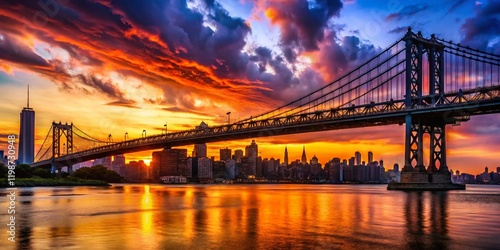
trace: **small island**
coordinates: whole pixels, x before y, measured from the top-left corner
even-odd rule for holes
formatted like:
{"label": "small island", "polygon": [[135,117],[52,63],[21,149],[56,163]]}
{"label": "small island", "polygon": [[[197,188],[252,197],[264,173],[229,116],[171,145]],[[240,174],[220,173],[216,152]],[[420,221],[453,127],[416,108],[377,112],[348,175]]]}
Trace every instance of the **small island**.
{"label": "small island", "polygon": [[91,167],[80,168],[70,175],[66,172],[56,173],[52,173],[47,169],[35,167],[31,167],[26,164],[17,165],[14,171],[15,175],[14,186],[9,185],[8,176],[8,169],[4,164],[0,163],[0,188],[15,187],[30,187],[53,186],[109,186],[109,183],[119,183],[123,182],[123,178],[114,171],[108,169],[102,165],[98,165]]}

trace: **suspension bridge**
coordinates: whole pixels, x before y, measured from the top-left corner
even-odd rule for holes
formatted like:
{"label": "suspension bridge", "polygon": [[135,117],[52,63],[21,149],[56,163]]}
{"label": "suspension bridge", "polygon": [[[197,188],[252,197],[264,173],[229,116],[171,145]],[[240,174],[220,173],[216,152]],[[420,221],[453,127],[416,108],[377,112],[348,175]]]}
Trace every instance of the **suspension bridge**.
{"label": "suspension bridge", "polygon": [[[458,125],[469,120],[471,116],[495,113],[500,113],[500,55],[481,51],[435,37],[425,38],[420,32],[416,34],[409,29],[405,36],[369,60],[338,79],[299,99],[262,114],[230,124],[207,127],[149,136],[117,142],[96,139],[71,124],[53,123],[32,165],[56,169],[97,158],[146,150],[220,141],[301,133],[395,124],[405,124],[405,162],[401,177],[402,183],[424,184],[435,183],[440,185],[452,183],[446,161],[446,125]],[[429,147],[430,151],[428,166],[424,166],[424,148],[423,137],[426,133],[430,135]],[[67,141],[61,145],[61,137]]]}

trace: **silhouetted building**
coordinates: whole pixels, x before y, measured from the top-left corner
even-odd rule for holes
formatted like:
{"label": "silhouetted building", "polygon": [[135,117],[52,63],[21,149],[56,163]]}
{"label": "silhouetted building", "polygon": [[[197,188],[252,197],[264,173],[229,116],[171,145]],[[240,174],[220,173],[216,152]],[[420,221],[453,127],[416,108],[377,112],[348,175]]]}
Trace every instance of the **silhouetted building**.
{"label": "silhouetted building", "polygon": [[306,164],[307,163],[307,159],[305,150],[305,146],[303,146],[303,150],[302,154],[301,161],[302,164]]}
{"label": "silhouetted building", "polygon": [[259,178],[263,177],[262,158],[261,156],[260,156],[257,157],[256,166],[256,171],[255,175],[258,179]]}
{"label": "silhouetted building", "polygon": [[207,157],[207,145],[205,144],[195,144],[194,147],[192,154],[193,157],[201,158],[203,157]]}
{"label": "silhouetted building", "polygon": [[120,155],[116,155],[113,157],[113,161],[111,165],[111,170],[116,171],[114,172],[120,173],[120,169],[121,169],[125,166],[125,162],[126,160],[124,155],[122,154]]}
{"label": "silhouetted building", "polygon": [[207,183],[212,181],[213,175],[212,165],[213,163],[211,159],[209,158],[203,157],[205,158],[198,158],[198,178],[201,183]]}
{"label": "silhouetted building", "polygon": [[284,158],[284,162],[285,166],[288,166],[289,161],[287,147],[285,147]]}
{"label": "silhouetted building", "polygon": [[33,163],[34,159],[34,151],[35,129],[35,111],[29,107],[29,86],[28,88],[28,94],[27,107],[23,108],[22,112],[20,114],[20,130],[19,139],[18,160],[19,164],[29,164]]}
{"label": "silhouetted building", "polygon": [[228,174],[229,179],[235,179],[236,173],[236,162],[232,159],[227,159],[225,162],[225,167],[226,171]]}
{"label": "silhouetted building", "polygon": [[233,157],[233,158],[236,162],[237,163],[241,163],[241,162],[243,155],[243,150],[238,149],[236,150],[235,151]]}
{"label": "silhouetted building", "polygon": [[226,165],[225,161],[215,161],[214,158],[211,158],[213,165],[213,178],[226,178],[226,174],[227,176],[225,165]]}
{"label": "silhouetted building", "polygon": [[258,148],[258,146],[255,142],[255,140],[252,140],[252,143],[248,146],[246,146],[245,151],[245,156],[248,157],[248,166],[249,166],[246,174],[249,175],[256,175],[257,169]]}
{"label": "silhouetted building", "polygon": [[325,170],[327,167],[326,165],[328,165],[329,179],[330,181],[335,183],[339,183],[343,182],[343,175],[342,171],[343,171],[340,160],[340,158],[333,158],[331,161],[326,164],[325,165]]}
{"label": "silhouetted building", "polygon": [[165,149],[162,151],[153,152],[152,158],[152,176],[154,181],[159,181],[158,177],[167,176],[188,176],[187,157],[187,149]]}
{"label": "silhouetted building", "polygon": [[142,159],[141,161],[131,161],[127,164],[125,165],[126,169],[125,179],[129,181],[130,182],[142,182],[146,181],[147,177],[147,166]]}
{"label": "silhouetted building", "polygon": [[355,165],[361,165],[361,154],[358,150],[356,153],[355,151]]}
{"label": "silhouetted building", "polygon": [[310,162],[310,173],[306,175],[308,176],[312,179],[318,180],[321,176],[320,175],[322,171],[322,169],[321,165],[318,160],[318,158],[314,155]]}
{"label": "silhouetted building", "polygon": [[198,158],[194,157],[188,157],[187,160],[187,168],[189,173],[190,171],[190,175],[187,175],[188,179],[193,182],[199,182],[198,175]]}
{"label": "silhouetted building", "polygon": [[354,166],[355,164],[355,157],[351,157],[349,160],[348,166],[349,165],[350,166]]}
{"label": "silhouetted building", "polygon": [[220,159],[221,161],[225,161],[229,159],[231,159],[231,149],[230,149],[226,147],[225,149],[220,149]]}
{"label": "silhouetted building", "polygon": [[368,164],[372,163],[373,161],[373,154],[370,150],[368,153]]}
{"label": "silhouetted building", "polygon": [[245,156],[241,158],[241,168],[239,172],[240,176],[238,177],[242,178],[246,178],[249,175],[251,175],[251,171],[249,162],[249,158],[246,156]]}
{"label": "silhouetted building", "polygon": [[396,162],[393,167],[393,171],[395,172],[399,172],[399,166]]}

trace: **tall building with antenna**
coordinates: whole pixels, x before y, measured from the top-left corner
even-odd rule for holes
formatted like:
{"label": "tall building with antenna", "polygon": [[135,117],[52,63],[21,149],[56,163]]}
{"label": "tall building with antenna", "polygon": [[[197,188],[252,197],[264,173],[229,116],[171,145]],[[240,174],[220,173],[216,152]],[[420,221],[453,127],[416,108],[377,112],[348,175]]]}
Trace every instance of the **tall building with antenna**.
{"label": "tall building with antenna", "polygon": [[33,163],[34,159],[34,149],[35,127],[35,112],[29,105],[29,86],[28,84],[27,97],[27,107],[24,107],[20,114],[20,126],[19,143],[18,160],[19,164],[29,164]]}

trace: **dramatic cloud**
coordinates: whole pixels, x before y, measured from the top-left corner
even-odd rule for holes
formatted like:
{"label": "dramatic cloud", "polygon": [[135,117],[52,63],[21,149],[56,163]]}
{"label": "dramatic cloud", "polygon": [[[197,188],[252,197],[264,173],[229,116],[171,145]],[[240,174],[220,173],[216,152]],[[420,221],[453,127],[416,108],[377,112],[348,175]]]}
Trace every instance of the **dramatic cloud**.
{"label": "dramatic cloud", "polygon": [[358,65],[366,61],[377,54],[380,50],[379,48],[375,48],[372,44],[365,43],[355,36],[344,36],[341,41],[337,42],[336,36],[334,32],[332,32],[327,35],[326,41],[320,45],[320,52],[316,53],[314,57],[315,59],[314,67],[320,71],[324,79],[329,79],[332,81],[346,73]]}
{"label": "dramatic cloud", "polygon": [[[316,1],[297,0],[284,2],[280,1],[260,2],[259,8],[264,10],[266,17],[276,26],[280,29],[280,45],[284,59],[278,58],[271,65],[273,69],[280,78],[281,84],[274,83],[273,88],[280,88],[283,97],[296,98],[338,78],[354,67],[376,54],[377,49],[373,45],[361,42],[360,38],[356,36],[338,36],[339,31],[343,30],[343,25],[335,24],[334,17],[338,16],[343,6],[341,1]],[[303,71],[295,78],[293,73],[299,57],[306,58],[311,61],[311,68]],[[291,71],[287,65],[292,65]],[[301,95],[292,95],[297,92]]]}
{"label": "dramatic cloud", "polygon": [[340,0],[317,0],[313,1],[301,0],[295,0],[286,2],[278,1],[270,2],[266,10],[265,15],[270,19],[272,23],[280,26],[281,32],[281,42],[284,47],[296,48],[300,48],[306,51],[318,50],[318,43],[322,41],[324,37],[324,32],[328,25],[328,21],[334,16],[338,16],[343,5]]}
{"label": "dramatic cloud", "polygon": [[[113,72],[122,74],[126,77],[138,79],[164,91],[163,104],[191,108],[195,105],[196,97],[188,98],[184,96],[204,96],[230,106],[233,98],[239,99],[240,104],[266,99],[262,92],[272,92],[270,88],[261,87],[262,83],[249,81],[247,77],[247,69],[253,64],[246,53],[242,52],[246,43],[245,38],[252,30],[242,18],[233,18],[217,3],[211,2],[202,10],[188,8],[186,1],[144,1],[140,4],[123,1],[116,2],[102,1],[93,2],[81,1],[72,1],[64,5],[50,5],[48,11],[31,1],[21,1],[9,4],[4,2],[0,3],[0,32],[3,36],[1,59],[7,62],[16,62],[22,67],[46,67],[45,71],[37,70],[60,84],[60,90],[82,91],[88,94],[90,88],[117,102],[130,101],[125,98],[130,89],[124,88],[120,89],[112,82],[100,80],[94,75],[108,75]],[[16,40],[15,46],[11,46],[9,33],[22,38],[27,37],[43,42],[47,53],[44,57],[55,58],[49,61],[34,53],[34,48]],[[42,21],[34,22],[29,17],[43,16]],[[212,107],[216,104],[207,102],[206,108]],[[248,105],[240,105],[233,108],[248,107]]]}
{"label": "dramatic cloud", "polygon": [[496,54],[500,54],[500,1],[491,0],[486,3],[477,3],[474,9],[474,17],[470,18],[467,18],[461,28],[463,35],[461,42],[462,44],[481,50],[491,52]]}
{"label": "dramatic cloud", "polygon": [[35,53],[34,53],[32,49],[24,43],[8,35],[2,35],[2,39],[0,41],[0,59],[33,67],[49,68],[50,64],[44,59]]}

